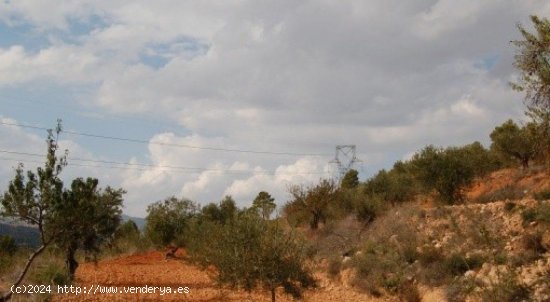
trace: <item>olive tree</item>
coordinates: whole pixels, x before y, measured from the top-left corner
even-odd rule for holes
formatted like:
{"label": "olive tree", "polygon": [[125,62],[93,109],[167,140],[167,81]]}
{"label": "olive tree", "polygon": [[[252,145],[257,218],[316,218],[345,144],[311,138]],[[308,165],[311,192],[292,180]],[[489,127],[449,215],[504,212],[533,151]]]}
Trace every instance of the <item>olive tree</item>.
{"label": "olive tree", "polygon": [[535,158],[537,154],[540,150],[537,146],[539,139],[536,134],[536,127],[534,123],[529,123],[522,127],[520,127],[510,119],[501,125],[496,127],[490,135],[492,142],[491,148],[496,152],[508,159],[512,158],[518,160],[521,164],[523,168],[527,168],[531,160]]}
{"label": "olive tree", "polygon": [[176,247],[183,245],[185,233],[187,229],[189,219],[198,213],[198,206],[192,201],[185,199],[179,199],[175,197],[170,197],[162,201],[158,201],[148,206],[147,211],[145,231],[146,236],[157,246],[175,245]]}
{"label": "olive tree", "polygon": [[[51,130],[48,131],[46,161],[43,167],[38,167],[35,172],[29,170],[25,174],[23,165],[20,163],[16,169],[14,178],[9,183],[8,188],[1,198],[1,205],[0,214],[5,217],[10,217],[14,219],[37,227],[40,237],[40,246],[32,251],[21,272],[15,281],[13,286],[18,286],[22,281],[34,260],[38,256],[63,233],[68,229],[56,227],[55,219],[58,217],[55,209],[63,202],[63,183],[59,176],[61,172],[66,165],[66,154],[60,157],[57,155],[58,147],[57,139],[62,127],[58,124],[55,133]],[[13,292],[9,291],[0,300],[8,301],[11,297]]]}
{"label": "olive tree", "polygon": [[[15,171],[15,176],[9,183],[7,191],[0,197],[0,216],[8,217],[35,226],[39,232],[40,244],[30,255],[21,272],[15,281],[13,286],[17,286],[22,282],[32,263],[49,245],[56,244],[65,248],[69,271],[73,273],[77,264],[74,258],[74,252],[78,249],[95,250],[104,238],[109,237],[113,226],[117,224],[117,220],[120,212],[122,190],[106,189],[102,194],[96,189],[97,180],[89,179],[85,182],[81,179],[74,180],[71,189],[65,189],[60,174],[67,163],[66,159],[68,151],[59,157],[57,153],[59,148],[58,141],[61,125],[59,120],[55,132],[48,129],[46,159],[44,167],[38,167],[35,172],[30,170],[24,172],[23,165],[19,164]],[[11,291],[1,296],[0,301],[8,301],[12,295]]]}
{"label": "olive tree", "polygon": [[530,16],[535,30],[532,34],[521,25],[517,26],[523,38],[522,40],[511,41],[517,48],[514,65],[521,73],[518,83],[512,83],[512,87],[517,90],[525,92],[525,100],[532,106],[538,107],[550,112],[550,21],[546,18],[540,18],[536,16]]}
{"label": "olive tree", "polygon": [[55,243],[65,250],[66,264],[71,281],[78,266],[75,256],[77,250],[82,250],[86,252],[97,253],[103,243],[109,242],[112,238],[120,223],[122,211],[122,195],[126,192],[121,189],[115,189],[108,187],[104,190],[98,187],[99,181],[94,178],[88,178],[85,180],[81,178],[77,178],[72,182],[70,190],[65,190],[63,196],[63,202],[57,205],[55,209],[56,217],[53,224],[57,228],[65,228],[66,230],[55,239]]}
{"label": "olive tree", "polygon": [[[288,293],[297,298],[301,297],[301,289],[313,286],[315,282],[305,264],[307,256],[304,243],[294,233],[285,231],[277,224],[264,219],[253,213],[244,211],[232,221],[226,224],[210,223],[203,224],[194,237],[188,251],[192,259],[204,267],[212,266],[216,268],[216,278],[219,283],[251,291],[258,287],[262,287],[270,291],[272,301],[276,301],[276,289],[281,287]],[[207,242],[202,238],[209,238]]]}
{"label": "olive tree", "polygon": [[317,185],[306,188],[302,186],[294,186],[290,187],[289,191],[293,199],[287,203],[284,208],[284,211],[287,217],[295,219],[298,221],[307,220],[309,223],[311,229],[317,229],[320,223],[325,223],[327,218],[329,215],[331,205],[337,200],[338,189],[334,182],[329,180],[322,180]]}

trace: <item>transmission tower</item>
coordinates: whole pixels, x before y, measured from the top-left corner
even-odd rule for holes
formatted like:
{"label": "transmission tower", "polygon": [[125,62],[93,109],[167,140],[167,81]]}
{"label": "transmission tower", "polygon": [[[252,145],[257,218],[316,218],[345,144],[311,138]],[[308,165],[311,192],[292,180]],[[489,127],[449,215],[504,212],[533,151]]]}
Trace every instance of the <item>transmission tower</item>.
{"label": "transmission tower", "polygon": [[339,182],[349,170],[353,168],[356,163],[363,162],[356,157],[356,145],[337,145],[335,150],[335,158],[331,161],[329,163],[337,165],[336,166],[338,177]]}

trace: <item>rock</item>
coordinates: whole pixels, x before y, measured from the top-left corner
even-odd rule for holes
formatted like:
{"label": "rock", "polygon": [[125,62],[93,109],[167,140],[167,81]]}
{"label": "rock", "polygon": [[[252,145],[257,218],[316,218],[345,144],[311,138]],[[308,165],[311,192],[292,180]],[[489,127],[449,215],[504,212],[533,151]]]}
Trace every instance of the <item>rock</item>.
{"label": "rock", "polygon": [[533,222],[529,223],[529,226],[533,227],[538,225],[538,221],[531,221]]}
{"label": "rock", "polygon": [[422,297],[421,301],[426,302],[446,302],[448,301],[446,293],[443,289],[439,288],[437,288],[430,290],[426,291]]}
{"label": "rock", "polygon": [[475,271],[471,270],[468,270],[464,275],[464,277],[469,278],[474,278],[476,274]]}

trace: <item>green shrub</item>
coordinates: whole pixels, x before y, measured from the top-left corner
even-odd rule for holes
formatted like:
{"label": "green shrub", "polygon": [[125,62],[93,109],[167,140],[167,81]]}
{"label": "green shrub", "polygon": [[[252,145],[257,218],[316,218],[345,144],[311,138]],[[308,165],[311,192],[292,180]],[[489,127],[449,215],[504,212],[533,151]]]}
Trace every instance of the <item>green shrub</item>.
{"label": "green shrub", "polygon": [[362,198],[356,199],[354,206],[356,215],[359,220],[365,223],[369,223],[373,221],[379,214],[382,210],[383,207],[381,198],[375,194],[374,196],[362,196]]}
{"label": "green shrub", "polygon": [[306,187],[296,185],[289,188],[289,192],[293,198],[284,206],[283,210],[287,218],[291,221],[296,224],[307,222],[312,230],[318,229],[319,225],[326,223],[327,219],[330,218],[332,204],[338,200],[339,194],[339,189],[332,180],[323,179],[318,184],[306,188]]}
{"label": "green shrub", "polygon": [[462,275],[469,270],[472,270],[480,267],[485,261],[482,256],[474,255],[469,257],[465,257],[459,254],[453,254],[445,260],[445,264],[449,272],[455,275]]}
{"label": "green shrub", "polygon": [[0,235],[0,256],[13,256],[17,250],[17,246],[14,239],[10,236],[6,235]]}
{"label": "green shrub", "polygon": [[192,201],[185,199],[178,199],[175,197],[171,197],[162,201],[158,201],[152,204],[147,207],[147,213],[145,231],[146,237],[157,246],[162,247],[170,244],[174,244],[180,246],[184,244],[184,237],[186,233],[188,221],[197,214],[198,206]]}
{"label": "green shrub", "polygon": [[64,266],[59,264],[55,261],[48,263],[45,266],[37,268],[31,277],[32,280],[38,284],[63,285],[69,284],[70,280],[67,272]]}
{"label": "green shrub", "polygon": [[532,208],[525,209],[521,214],[524,224],[527,224],[536,221],[547,224],[550,224],[550,204],[548,203],[539,203],[536,207]]}
{"label": "green shrub", "polygon": [[504,208],[506,212],[511,212],[514,208],[515,210],[516,204],[512,202],[506,202],[504,206]]}
{"label": "green shrub", "polygon": [[526,224],[531,223],[537,219],[537,213],[536,209],[526,209],[521,212],[522,219],[525,225]]}
{"label": "green shrub", "polygon": [[265,220],[253,213],[243,213],[230,222],[223,225],[213,222],[206,222],[196,226],[188,251],[192,260],[204,267],[213,266],[218,272],[216,279],[219,283],[242,288],[249,292],[259,286],[266,288],[272,293],[272,302],[275,298],[275,290],[282,285],[286,293],[300,298],[302,288],[310,287],[315,285],[315,281],[305,265],[306,257],[306,251],[304,243],[292,232],[284,231],[278,223]]}
{"label": "green shrub", "polygon": [[427,146],[418,153],[414,155],[412,162],[415,168],[415,173],[427,191],[435,190],[438,193],[441,200],[448,204],[452,204],[463,201],[464,196],[462,189],[473,181],[476,174],[476,170],[475,165],[464,149],[454,147],[445,149],[432,146]]}
{"label": "green shrub", "polygon": [[538,192],[533,195],[534,198],[539,201],[546,200],[550,200],[550,189],[546,189],[548,190],[545,190]]}

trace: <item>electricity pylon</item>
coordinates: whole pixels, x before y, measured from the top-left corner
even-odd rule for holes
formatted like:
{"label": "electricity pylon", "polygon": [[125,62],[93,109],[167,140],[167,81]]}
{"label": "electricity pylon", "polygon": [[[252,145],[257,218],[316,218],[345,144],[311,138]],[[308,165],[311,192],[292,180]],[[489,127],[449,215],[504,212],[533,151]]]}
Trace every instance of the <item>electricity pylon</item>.
{"label": "electricity pylon", "polygon": [[328,163],[335,164],[337,169],[338,175],[338,181],[340,181],[349,170],[353,168],[356,163],[363,162],[356,157],[356,145],[337,145],[336,147],[335,158]]}

